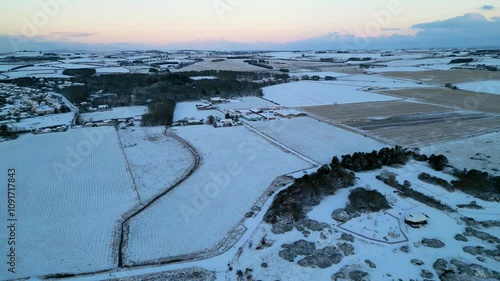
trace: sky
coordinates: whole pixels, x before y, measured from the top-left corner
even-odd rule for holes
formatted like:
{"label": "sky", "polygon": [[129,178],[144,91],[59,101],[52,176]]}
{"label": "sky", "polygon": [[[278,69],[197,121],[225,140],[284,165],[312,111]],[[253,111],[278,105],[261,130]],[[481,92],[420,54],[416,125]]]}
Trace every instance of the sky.
{"label": "sky", "polygon": [[194,0],[1,0],[0,5],[0,53],[28,49],[109,49],[146,48],[238,49],[350,49],[432,47],[500,47],[500,0],[418,0]]}

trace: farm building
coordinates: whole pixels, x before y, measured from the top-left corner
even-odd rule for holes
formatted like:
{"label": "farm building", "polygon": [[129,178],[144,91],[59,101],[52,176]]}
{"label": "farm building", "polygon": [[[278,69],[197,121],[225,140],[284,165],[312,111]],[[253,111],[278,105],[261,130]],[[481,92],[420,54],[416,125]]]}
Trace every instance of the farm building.
{"label": "farm building", "polygon": [[268,112],[264,112],[259,114],[261,116],[266,120],[276,120],[277,118],[275,114],[273,113]]}
{"label": "farm building", "polygon": [[243,115],[242,118],[248,121],[259,121],[263,119],[263,117],[259,115],[255,114],[249,114],[247,115]]}
{"label": "farm building", "polygon": [[417,214],[412,214],[406,217],[404,222],[414,228],[419,228],[427,224],[428,223],[428,219],[427,215],[421,213]]}
{"label": "farm building", "polygon": [[226,103],[230,101],[224,98],[218,97],[213,97],[215,98],[210,98],[209,101],[210,103],[215,104],[222,103]]}

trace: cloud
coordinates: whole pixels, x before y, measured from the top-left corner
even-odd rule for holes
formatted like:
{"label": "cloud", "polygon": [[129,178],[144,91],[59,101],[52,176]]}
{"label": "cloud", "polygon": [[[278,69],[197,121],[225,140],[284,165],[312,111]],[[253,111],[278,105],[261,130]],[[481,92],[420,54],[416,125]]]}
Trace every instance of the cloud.
{"label": "cloud", "polygon": [[496,7],[491,5],[484,5],[479,8],[480,10],[489,11],[496,9]]}
{"label": "cloud", "polygon": [[73,38],[90,37],[96,35],[97,33],[78,32],[51,32],[50,35],[63,38]]}
{"label": "cloud", "polygon": [[500,21],[498,17],[491,20],[478,13],[470,13],[465,15],[438,21],[422,23],[413,25],[411,35],[397,33],[398,28],[384,29],[390,31],[389,35],[368,38],[355,36],[346,32],[333,32],[317,37],[281,43],[275,42],[235,42],[222,39],[208,40],[198,40],[160,45],[152,45],[132,43],[94,44],[85,44],[72,41],[73,38],[88,37],[93,35],[92,33],[76,32],[58,32],[35,38],[29,38],[18,36],[0,36],[0,52],[10,52],[20,50],[29,50],[52,51],[56,50],[97,51],[156,49],[174,50],[179,49],[214,50],[318,50],[359,49],[393,49],[434,48],[465,48],[500,47]]}

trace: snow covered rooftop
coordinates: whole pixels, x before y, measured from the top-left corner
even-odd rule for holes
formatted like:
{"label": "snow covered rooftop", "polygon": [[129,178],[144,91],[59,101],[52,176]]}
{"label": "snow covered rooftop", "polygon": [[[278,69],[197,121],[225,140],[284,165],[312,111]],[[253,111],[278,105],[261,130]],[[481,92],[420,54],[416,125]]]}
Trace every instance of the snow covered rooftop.
{"label": "snow covered rooftop", "polygon": [[428,217],[424,214],[420,213],[416,214],[412,214],[406,217],[405,220],[412,223],[418,223],[422,222],[427,221]]}

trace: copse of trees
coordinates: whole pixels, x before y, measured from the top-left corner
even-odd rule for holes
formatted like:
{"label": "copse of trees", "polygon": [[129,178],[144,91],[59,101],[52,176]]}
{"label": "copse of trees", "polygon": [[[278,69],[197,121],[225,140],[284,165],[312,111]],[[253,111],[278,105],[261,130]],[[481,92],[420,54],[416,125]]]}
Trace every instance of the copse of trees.
{"label": "copse of trees", "polygon": [[352,190],[348,197],[349,201],[346,209],[349,210],[363,212],[377,212],[382,210],[386,210],[391,208],[385,196],[376,190],[367,190],[361,187],[355,188],[357,189]]}
{"label": "copse of trees", "polygon": [[88,100],[90,95],[88,88],[85,86],[72,86],[61,89],[61,92],[70,102],[75,103],[79,103],[84,102]]}
{"label": "copse of trees", "polygon": [[[113,96],[105,95],[93,99],[93,104],[108,104],[111,106],[123,106],[130,105],[132,101],[131,95],[134,95],[134,105],[145,105],[152,100],[159,102],[166,102],[171,99],[177,101],[196,100],[200,98],[204,98],[216,96],[230,97],[239,96],[257,96],[261,87],[274,83],[272,81],[264,84],[253,83],[252,81],[268,77],[272,77],[270,73],[266,74],[245,72],[218,71],[203,71],[201,72],[173,73],[150,75],[152,74],[120,74],[96,75],[88,77],[78,76],[72,79],[73,82],[85,84],[88,93],[93,93],[100,92],[114,94]],[[217,76],[219,79],[193,81],[189,76]],[[80,95],[72,93],[80,98],[74,100],[81,100]],[[61,94],[65,94],[62,89]]]}
{"label": "copse of trees", "polygon": [[463,171],[455,170],[454,174],[459,180],[450,181],[453,187],[464,192],[484,200],[492,201],[496,201],[500,200],[500,176],[493,176],[486,172],[484,172],[473,169],[469,171],[465,170]]}
{"label": "copse of trees", "polygon": [[376,150],[368,153],[361,152],[357,152],[352,155],[343,155],[340,161],[337,156],[333,157],[331,165],[334,166],[339,165],[344,168],[355,172],[375,170],[381,168],[382,166],[405,165],[410,158],[418,158],[418,152],[406,149],[400,146],[396,146],[393,148],[383,148],[377,152]]}
{"label": "copse of trees", "polygon": [[450,61],[450,64],[455,64],[468,63],[473,62],[473,58],[461,58],[457,59],[454,59]]}
{"label": "copse of trees", "polygon": [[264,219],[267,222],[273,224],[279,222],[280,219],[289,219],[293,221],[298,221],[304,218],[306,213],[313,207],[318,205],[326,195],[333,195],[338,189],[353,186],[355,181],[355,177],[354,173],[348,171],[339,166],[332,168],[326,165],[314,173],[309,175],[305,175],[301,178],[295,180],[294,184],[277,195],[270,208],[266,213]]}
{"label": "copse of trees", "polygon": [[157,126],[161,125],[170,126],[172,125],[176,103],[174,100],[169,100],[165,102],[157,102],[153,103],[148,106],[148,113],[142,116],[141,126]]}
{"label": "copse of trees", "polygon": [[17,139],[19,135],[20,134],[30,132],[27,130],[18,130],[11,128],[7,125],[5,124],[1,124],[0,127],[0,137],[3,137],[7,139]]}
{"label": "copse of trees", "polygon": [[96,70],[92,68],[80,68],[78,69],[67,69],[63,71],[64,76],[65,75],[72,76],[77,76],[88,77],[96,74]]}

